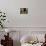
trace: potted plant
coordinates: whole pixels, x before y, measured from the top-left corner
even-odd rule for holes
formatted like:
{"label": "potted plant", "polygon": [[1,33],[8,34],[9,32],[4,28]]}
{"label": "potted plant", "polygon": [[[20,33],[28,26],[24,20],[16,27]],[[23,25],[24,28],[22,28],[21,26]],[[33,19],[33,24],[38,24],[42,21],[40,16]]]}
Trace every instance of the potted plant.
{"label": "potted plant", "polygon": [[6,19],[6,16],[4,12],[0,11],[0,27],[3,28],[4,28],[4,23]]}

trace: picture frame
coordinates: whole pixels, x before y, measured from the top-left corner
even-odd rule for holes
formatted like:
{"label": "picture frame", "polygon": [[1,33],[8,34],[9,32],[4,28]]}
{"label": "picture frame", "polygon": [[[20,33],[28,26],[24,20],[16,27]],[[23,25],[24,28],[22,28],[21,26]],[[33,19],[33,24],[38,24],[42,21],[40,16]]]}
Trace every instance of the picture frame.
{"label": "picture frame", "polygon": [[20,8],[20,14],[28,14],[28,8]]}

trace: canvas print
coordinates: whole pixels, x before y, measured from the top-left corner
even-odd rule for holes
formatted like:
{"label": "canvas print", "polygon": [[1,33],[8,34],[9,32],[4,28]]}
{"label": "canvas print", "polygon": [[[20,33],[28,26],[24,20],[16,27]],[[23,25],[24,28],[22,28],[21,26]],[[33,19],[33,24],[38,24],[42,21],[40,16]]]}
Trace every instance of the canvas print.
{"label": "canvas print", "polygon": [[28,14],[28,8],[20,8],[20,14]]}

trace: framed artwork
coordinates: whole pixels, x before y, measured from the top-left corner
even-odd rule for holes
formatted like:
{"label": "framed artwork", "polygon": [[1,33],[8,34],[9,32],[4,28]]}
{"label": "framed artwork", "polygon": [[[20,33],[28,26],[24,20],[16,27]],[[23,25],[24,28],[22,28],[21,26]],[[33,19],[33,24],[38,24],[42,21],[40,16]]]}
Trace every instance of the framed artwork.
{"label": "framed artwork", "polygon": [[20,14],[28,14],[28,8],[20,8]]}

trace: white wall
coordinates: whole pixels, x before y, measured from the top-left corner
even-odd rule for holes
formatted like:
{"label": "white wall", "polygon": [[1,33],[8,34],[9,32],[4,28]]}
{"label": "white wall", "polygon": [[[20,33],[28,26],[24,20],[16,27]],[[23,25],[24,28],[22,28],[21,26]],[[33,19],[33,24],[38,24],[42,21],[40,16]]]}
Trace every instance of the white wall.
{"label": "white wall", "polygon": [[41,26],[45,27],[44,26],[46,27],[46,2],[45,4],[46,0],[32,0],[32,7],[31,5],[32,9],[32,14],[31,19],[32,17],[31,25],[34,26],[38,26],[43,27]]}
{"label": "white wall", "polygon": [[[8,19],[8,21],[6,25],[8,27],[46,27],[46,0],[0,0],[0,9],[3,11],[5,11]],[[24,8],[22,7],[28,8],[28,13],[29,11],[28,15],[22,16],[20,14],[20,8]]]}

